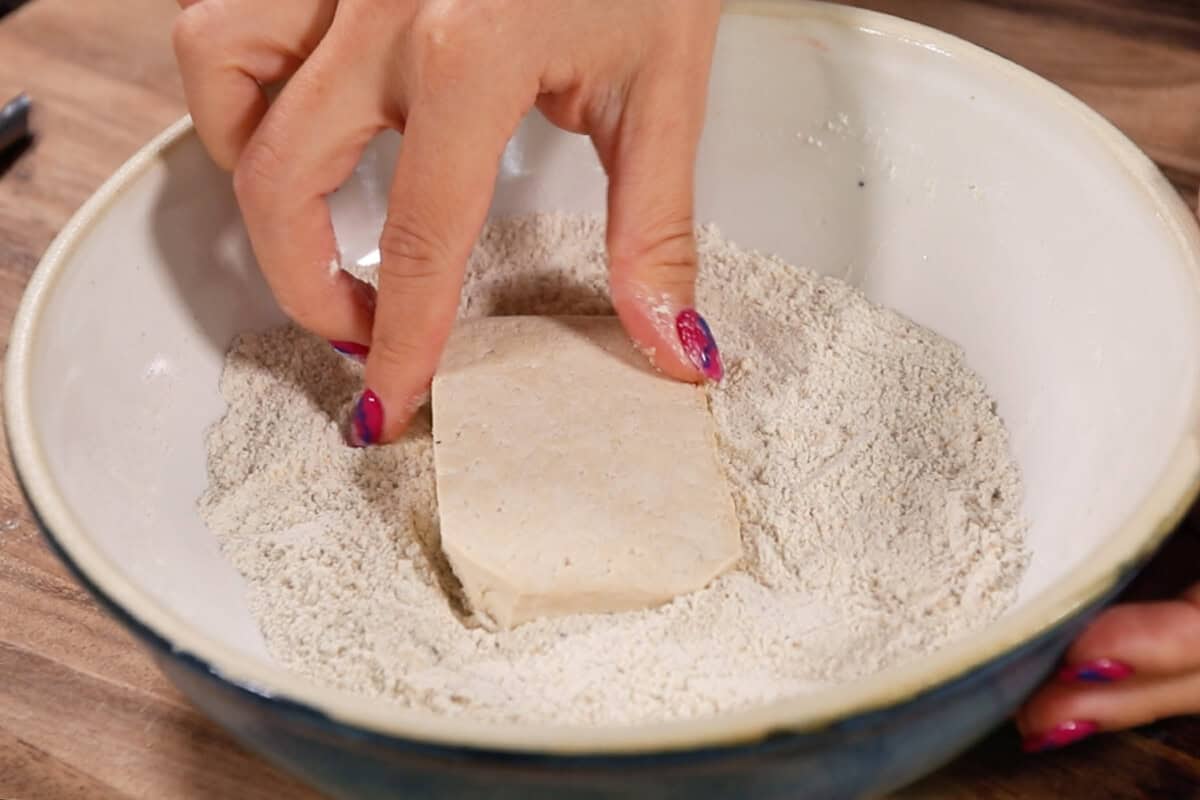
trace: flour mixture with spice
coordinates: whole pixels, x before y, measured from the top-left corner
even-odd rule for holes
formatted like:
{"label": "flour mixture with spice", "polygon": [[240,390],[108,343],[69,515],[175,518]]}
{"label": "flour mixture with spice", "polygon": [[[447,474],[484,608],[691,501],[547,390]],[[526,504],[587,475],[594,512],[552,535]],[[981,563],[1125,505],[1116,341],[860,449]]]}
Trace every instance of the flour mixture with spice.
{"label": "flour mixture with spice", "polygon": [[[710,227],[699,231],[702,271],[697,302],[720,337],[728,374],[710,393],[721,455],[742,531],[744,560],[705,589],[651,610],[535,621],[496,633],[476,624],[440,551],[428,408],[396,445],[358,450],[345,446],[338,424],[361,381],[356,364],[333,353],[327,344],[291,326],[239,338],[229,355],[221,386],[229,411],[208,436],[210,484],[201,502],[203,517],[248,585],[249,598],[271,653],[284,665],[320,683],[432,712],[483,721],[610,725],[694,718],[813,692],[921,657],[993,621],[1012,603],[1026,563],[1020,477],[994,404],[956,346],[892,311],[877,307],[849,285],[738,247]],[[471,258],[459,316],[609,314],[601,219],[547,214],[491,223]]]}

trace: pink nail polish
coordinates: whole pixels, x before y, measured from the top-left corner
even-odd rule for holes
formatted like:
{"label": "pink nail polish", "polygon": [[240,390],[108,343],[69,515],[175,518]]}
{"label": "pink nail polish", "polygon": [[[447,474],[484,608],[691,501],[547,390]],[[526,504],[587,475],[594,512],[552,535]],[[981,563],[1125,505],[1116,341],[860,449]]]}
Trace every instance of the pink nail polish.
{"label": "pink nail polish", "polygon": [[347,357],[359,361],[365,361],[369,353],[370,347],[353,342],[343,341],[332,341],[331,339],[330,343],[334,350]]}
{"label": "pink nail polish", "polygon": [[686,309],[676,317],[676,331],[685,353],[697,368],[711,381],[718,382],[722,380],[724,373],[720,353],[714,337],[706,321],[694,309]]}
{"label": "pink nail polish", "polygon": [[347,433],[348,442],[355,447],[365,447],[375,444],[381,439],[384,414],[381,402],[376,394],[371,389],[366,389],[359,397],[352,410]]}
{"label": "pink nail polish", "polygon": [[1082,664],[1066,666],[1058,673],[1057,678],[1060,682],[1075,683],[1079,682],[1092,683],[1112,683],[1128,679],[1134,674],[1133,668],[1124,662],[1108,659],[1096,659]]}
{"label": "pink nail polish", "polygon": [[1093,721],[1070,721],[1058,725],[1041,735],[1026,738],[1023,743],[1023,750],[1027,753],[1035,753],[1058,749],[1080,741],[1098,732],[1100,727]]}

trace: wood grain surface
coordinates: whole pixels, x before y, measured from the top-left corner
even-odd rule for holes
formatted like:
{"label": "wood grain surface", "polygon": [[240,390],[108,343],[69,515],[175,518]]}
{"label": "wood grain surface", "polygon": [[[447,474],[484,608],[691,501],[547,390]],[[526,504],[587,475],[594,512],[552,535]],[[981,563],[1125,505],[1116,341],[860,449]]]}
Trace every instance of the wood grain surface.
{"label": "wood grain surface", "polygon": [[[248,753],[190,708],[126,634],[74,583],[40,540],[16,490],[5,452],[0,474],[0,800],[61,800],[81,798],[296,798],[317,796]],[[167,34],[176,7],[170,0],[34,0],[0,20],[0,102],[24,89],[35,97],[37,139],[22,154],[0,157],[0,335],[5,339],[23,287],[44,248],[80,203],[137,148],[185,111]],[[874,0],[856,3],[930,23],[988,47],[1063,85],[1113,120],[1153,156],[1191,201],[1200,183],[1200,3],[1189,0]],[[1033,758],[1020,755],[1015,731],[1006,727],[944,771],[902,794],[914,798],[1200,798],[1200,720],[1189,718],[1095,739],[1062,752]],[[1164,597],[1200,575],[1200,518],[1195,512],[1133,590],[1138,597]]]}

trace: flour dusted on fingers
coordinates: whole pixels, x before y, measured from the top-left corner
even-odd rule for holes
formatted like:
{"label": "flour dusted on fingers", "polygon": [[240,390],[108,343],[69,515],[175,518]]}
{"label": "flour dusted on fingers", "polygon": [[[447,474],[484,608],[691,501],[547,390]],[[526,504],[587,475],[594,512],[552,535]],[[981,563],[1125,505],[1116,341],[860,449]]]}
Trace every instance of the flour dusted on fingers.
{"label": "flour dusted on fingers", "polygon": [[[722,462],[741,527],[744,559],[706,588],[650,610],[533,621],[509,631],[489,632],[473,619],[440,549],[428,409],[396,445],[364,450],[345,448],[336,423],[361,382],[358,367],[294,327],[241,337],[231,352],[221,381],[230,410],[209,436],[210,487],[201,502],[203,517],[249,585],[250,601],[271,651],[283,664],[321,683],[393,701],[402,706],[478,720],[579,724],[623,724],[698,717],[819,690],[913,660],[993,621],[1012,603],[1026,564],[1020,478],[993,403],[955,345],[868,300],[847,285],[739,248],[708,227],[699,235],[702,266],[698,305],[720,335],[728,373],[709,393]],[[460,316],[609,314],[601,219],[539,214],[489,225],[470,261]]]}

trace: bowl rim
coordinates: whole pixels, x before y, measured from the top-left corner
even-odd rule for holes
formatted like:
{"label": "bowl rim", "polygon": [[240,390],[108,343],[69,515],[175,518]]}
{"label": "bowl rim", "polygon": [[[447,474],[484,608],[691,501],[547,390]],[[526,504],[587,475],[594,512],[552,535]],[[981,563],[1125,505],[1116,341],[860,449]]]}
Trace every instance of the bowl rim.
{"label": "bowl rim", "polygon": [[[5,425],[15,472],[29,503],[52,544],[92,590],[150,636],[167,644],[173,655],[203,666],[213,677],[272,702],[277,701],[373,734],[433,745],[568,756],[610,756],[749,745],[774,735],[812,733],[835,723],[893,706],[955,681],[1050,631],[1097,601],[1158,548],[1200,492],[1200,386],[1192,386],[1191,424],[1145,497],[1084,564],[984,630],[957,641],[924,659],[816,694],[697,720],[609,727],[494,724],[401,709],[379,700],[323,687],[200,633],[140,589],[91,541],[58,490],[32,422],[31,379],[34,340],[41,313],[77,247],[107,209],[171,149],[195,136],[190,118],[185,116],[138,151],[85,202],[54,240],[33,273],[16,315],[8,351],[4,392]],[[818,20],[928,49],[997,73],[1026,92],[1037,93],[1086,126],[1127,173],[1130,191],[1139,194],[1174,239],[1200,304],[1200,233],[1193,215],[1154,164],[1114,126],[1064,90],[989,51],[923,25],[876,12],[806,0],[734,0],[725,4],[725,14]]]}

